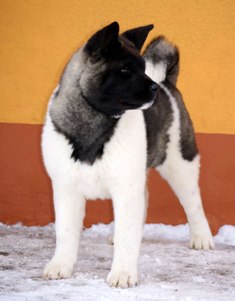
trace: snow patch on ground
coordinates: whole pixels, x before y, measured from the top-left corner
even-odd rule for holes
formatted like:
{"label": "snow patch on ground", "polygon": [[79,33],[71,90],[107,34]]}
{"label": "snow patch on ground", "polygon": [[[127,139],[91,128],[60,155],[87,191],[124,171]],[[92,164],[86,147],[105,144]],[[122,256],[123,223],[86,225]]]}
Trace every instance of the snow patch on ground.
{"label": "snow patch on ground", "polygon": [[215,242],[218,243],[230,245],[235,246],[235,227],[230,225],[224,225],[219,229],[218,233],[215,237]]}
{"label": "snow patch on ground", "polygon": [[72,278],[64,280],[46,281],[41,278],[42,270],[53,254],[55,242],[54,224],[43,227],[25,227],[20,225],[8,226],[0,224],[0,301],[37,301],[60,300],[109,301],[152,301],[235,301],[235,227],[227,225],[221,227],[215,238],[216,250],[212,251],[197,251],[188,249],[189,233],[188,225],[173,226],[158,224],[151,224],[145,225],[139,265],[139,286],[124,290],[111,288],[105,283],[105,279],[111,266],[113,251],[113,246],[107,243],[113,233],[113,223],[106,225],[94,225],[89,229],[85,229],[82,234],[78,261]]}

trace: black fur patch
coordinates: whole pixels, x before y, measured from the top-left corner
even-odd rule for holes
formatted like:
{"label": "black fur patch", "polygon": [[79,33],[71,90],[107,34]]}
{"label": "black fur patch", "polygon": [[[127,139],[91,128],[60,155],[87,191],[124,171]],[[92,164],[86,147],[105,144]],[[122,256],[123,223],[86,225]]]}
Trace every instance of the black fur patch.
{"label": "black fur patch", "polygon": [[122,46],[112,59],[107,59],[103,65],[105,67],[103,71],[92,77],[89,81],[89,89],[81,87],[83,91],[83,95],[89,104],[98,111],[103,113],[108,116],[113,116],[120,115],[125,111],[139,108],[146,103],[154,99],[155,95],[155,91],[153,91],[151,87],[155,84],[145,73],[145,60],[140,56],[138,51],[126,45],[123,38],[119,38],[122,42]]}
{"label": "black fur patch", "polygon": [[147,167],[155,167],[160,165],[164,162],[166,158],[166,154],[167,144],[169,141],[169,137],[167,132],[172,122],[172,111],[170,102],[167,96],[164,91],[160,88],[157,93],[158,102],[149,109],[143,112],[146,124],[147,138],[148,153],[147,160]]}
{"label": "black fur patch", "polygon": [[198,150],[195,138],[195,135],[193,125],[191,119],[183,101],[182,96],[178,89],[172,84],[168,82],[169,83],[165,83],[165,84],[170,91],[172,95],[173,95],[177,102],[177,105],[179,109],[180,113],[180,143],[181,151],[183,159],[190,161],[192,161],[198,153]]}
{"label": "black fur patch", "polygon": [[[96,133],[94,134],[94,130],[90,128],[88,124],[84,126],[84,131],[78,128],[77,131],[72,134],[68,134],[62,129],[53,121],[54,126],[57,132],[62,134],[65,136],[72,148],[71,158],[73,158],[75,162],[78,160],[86,163],[92,165],[96,159],[100,159],[103,154],[105,144],[109,141],[112,136],[114,132],[115,127],[118,121],[117,119],[105,119],[102,125],[97,125]],[[88,136],[90,131],[92,131],[93,135]]]}

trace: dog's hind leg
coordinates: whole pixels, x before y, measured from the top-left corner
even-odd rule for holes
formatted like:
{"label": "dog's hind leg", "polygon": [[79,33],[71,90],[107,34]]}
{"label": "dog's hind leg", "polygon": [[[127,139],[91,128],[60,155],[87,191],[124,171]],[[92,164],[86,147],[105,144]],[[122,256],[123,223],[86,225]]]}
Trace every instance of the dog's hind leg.
{"label": "dog's hind leg", "polygon": [[188,161],[179,156],[173,160],[169,158],[160,166],[157,169],[161,175],[169,184],[175,193],[179,200],[186,214],[189,223],[190,229],[190,247],[197,249],[204,249],[206,250],[214,248],[214,244],[209,226],[203,208],[201,198],[200,191],[198,183],[200,163],[200,157],[198,154],[193,161]]}
{"label": "dog's hind leg", "polygon": [[[194,133],[190,118],[184,105],[181,94],[175,87],[175,85],[179,69],[179,53],[177,47],[168,42],[165,38],[159,37],[151,42],[147,48],[144,55],[146,62],[146,74],[159,84],[161,94],[164,98],[160,102],[163,108],[162,112],[167,117],[172,116],[171,124],[166,133],[162,127],[162,132],[157,132],[158,138],[166,138],[161,141],[167,141],[166,146],[166,156],[165,161],[156,167],[164,179],[166,179],[179,199],[185,211],[190,227],[190,246],[199,249],[209,249],[214,247],[211,233],[203,208],[198,184],[199,170],[199,156],[197,152],[196,144],[194,138]],[[158,142],[159,149],[163,149],[162,143]],[[163,115],[162,123],[165,124]],[[160,105],[159,114],[160,117],[161,106]],[[168,117],[166,124],[170,122]],[[168,104],[172,107],[170,111]]]}
{"label": "dog's hind leg", "polygon": [[82,228],[83,220],[85,212],[85,199],[81,196],[80,196],[74,184],[62,183],[55,183],[54,181],[53,185],[54,203],[56,221],[55,219],[56,239],[56,249],[54,255],[52,259],[47,265],[44,270],[43,275],[43,279],[55,279],[66,278],[70,277],[73,271],[74,264],[76,263],[80,234]]}
{"label": "dog's hind leg", "polygon": [[165,91],[171,105],[172,113],[172,122],[167,132],[168,137],[168,141],[166,149],[166,157],[163,163],[157,166],[156,168],[164,179],[169,183],[179,200],[185,211],[190,227],[190,247],[198,249],[214,249],[214,244],[211,232],[203,209],[199,186],[198,182],[199,178],[200,162],[200,157],[195,146],[195,140],[192,125],[191,127],[185,108],[184,110],[180,95],[173,90],[173,94],[164,84],[160,84],[161,88]]}

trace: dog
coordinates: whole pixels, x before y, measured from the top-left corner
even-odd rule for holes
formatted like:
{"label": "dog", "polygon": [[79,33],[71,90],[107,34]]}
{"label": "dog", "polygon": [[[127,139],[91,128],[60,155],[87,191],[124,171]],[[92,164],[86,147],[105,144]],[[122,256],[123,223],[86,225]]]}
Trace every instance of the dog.
{"label": "dog", "polygon": [[72,57],[65,68],[59,83],[50,100],[42,137],[42,153],[46,169],[52,181],[55,214],[56,248],[53,258],[46,266],[43,273],[44,279],[55,279],[71,277],[77,258],[80,235],[83,223],[86,199],[111,198],[113,202],[115,220],[114,239],[114,252],[112,266],[106,280],[110,286],[123,288],[136,285],[138,279],[137,265],[141,242],[143,225],[145,221],[148,195],[146,184],[148,168],[155,168],[173,189],[185,211],[190,228],[190,247],[197,249],[213,249],[214,245],[210,229],[203,208],[198,183],[200,164],[200,158],[197,147],[192,123],[179,91],[175,86],[179,69],[179,52],[176,46],[170,43],[162,36],[155,39],[148,45],[143,55],[139,53],[153,25],[138,27],[119,34],[119,24],[114,22],[95,33]]}

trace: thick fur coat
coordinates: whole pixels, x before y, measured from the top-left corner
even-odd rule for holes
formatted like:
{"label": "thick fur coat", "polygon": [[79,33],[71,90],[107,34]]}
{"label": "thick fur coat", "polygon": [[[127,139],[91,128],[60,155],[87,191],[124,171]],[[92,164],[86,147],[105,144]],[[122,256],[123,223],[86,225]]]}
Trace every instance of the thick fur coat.
{"label": "thick fur coat", "polygon": [[42,149],[45,166],[52,181],[56,219],[56,248],[54,256],[45,269],[43,275],[47,279],[57,279],[71,276],[76,261],[84,215],[86,199],[111,198],[113,202],[115,221],[113,264],[106,280],[110,286],[126,287],[135,285],[138,279],[137,266],[142,234],[142,228],[145,221],[148,195],[146,185],[148,167],[155,168],[173,189],[185,211],[190,227],[190,246],[199,249],[209,249],[214,247],[210,230],[203,210],[198,182],[200,163],[200,158],[196,144],[191,120],[185,107],[180,93],[175,86],[178,73],[179,53],[177,48],[162,37],[153,40],[141,57],[139,52],[149,32],[153,27],[152,25],[136,28],[119,35],[119,24],[114,22],[94,34],[83,47],[74,54],[66,67],[59,84],[51,98],[42,137]]}

